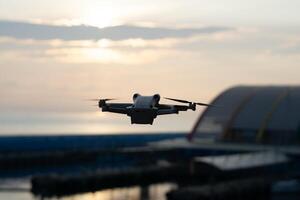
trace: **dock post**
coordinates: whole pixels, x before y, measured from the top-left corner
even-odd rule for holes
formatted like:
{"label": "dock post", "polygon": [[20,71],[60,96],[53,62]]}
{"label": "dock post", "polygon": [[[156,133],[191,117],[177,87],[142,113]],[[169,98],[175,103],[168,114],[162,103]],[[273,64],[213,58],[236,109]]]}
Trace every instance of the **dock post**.
{"label": "dock post", "polygon": [[148,200],[149,198],[149,186],[141,186],[140,191],[140,200]]}

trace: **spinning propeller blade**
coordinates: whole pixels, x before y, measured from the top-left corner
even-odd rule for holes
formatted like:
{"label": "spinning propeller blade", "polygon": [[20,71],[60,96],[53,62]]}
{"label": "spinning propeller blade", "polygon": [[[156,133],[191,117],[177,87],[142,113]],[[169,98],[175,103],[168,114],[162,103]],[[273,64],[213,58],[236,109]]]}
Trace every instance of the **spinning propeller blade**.
{"label": "spinning propeller blade", "polygon": [[105,101],[117,100],[114,98],[108,98],[104,99],[88,99],[88,101],[104,101],[107,102]]}
{"label": "spinning propeller blade", "polygon": [[166,99],[182,103],[195,104],[201,106],[214,106],[214,105],[202,103],[198,103],[185,100],[177,99],[172,98],[164,97]]}
{"label": "spinning propeller blade", "polygon": [[203,106],[214,106],[214,105],[202,103],[195,103],[196,105]]}
{"label": "spinning propeller blade", "polygon": [[172,98],[164,97],[166,99],[178,102],[183,103],[193,103],[191,102],[186,100],[176,99]]}

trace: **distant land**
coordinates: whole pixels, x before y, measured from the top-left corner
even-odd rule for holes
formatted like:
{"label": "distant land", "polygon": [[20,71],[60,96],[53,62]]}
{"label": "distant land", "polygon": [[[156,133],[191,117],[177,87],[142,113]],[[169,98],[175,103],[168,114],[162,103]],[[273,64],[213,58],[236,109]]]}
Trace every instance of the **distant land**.
{"label": "distant land", "polygon": [[186,133],[180,132],[172,132],[168,133],[167,132],[163,133],[136,133],[116,134],[110,135],[112,134],[90,135],[85,134],[77,135],[40,135],[4,136],[0,136],[0,156],[8,152],[23,152],[21,153],[30,152],[55,151],[86,150],[107,149],[121,147],[126,147],[141,146],[145,145],[150,142],[153,142],[163,140],[179,138],[185,138]]}

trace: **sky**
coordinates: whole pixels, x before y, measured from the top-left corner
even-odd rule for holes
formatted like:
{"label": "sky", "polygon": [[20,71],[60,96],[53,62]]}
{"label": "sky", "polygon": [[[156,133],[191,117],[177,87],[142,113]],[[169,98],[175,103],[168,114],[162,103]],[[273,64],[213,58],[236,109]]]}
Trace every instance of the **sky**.
{"label": "sky", "polygon": [[[92,134],[142,132],[162,132],[189,131],[203,110],[185,112],[178,115],[162,116],[156,119],[153,125],[131,125],[128,116],[100,112],[93,102],[84,101],[90,98],[111,97],[118,98],[118,102],[131,102],[133,93],[148,95],[159,93],[163,96],[186,99],[198,102],[210,102],[221,92],[236,85],[299,85],[300,41],[300,14],[298,10],[300,2],[295,0],[286,1],[280,0],[251,1],[239,0],[201,0],[179,1],[163,0],[158,1],[130,0],[112,0],[108,1],[90,0],[40,0],[0,0],[0,135],[31,134]],[[163,99],[162,103],[173,103]]]}

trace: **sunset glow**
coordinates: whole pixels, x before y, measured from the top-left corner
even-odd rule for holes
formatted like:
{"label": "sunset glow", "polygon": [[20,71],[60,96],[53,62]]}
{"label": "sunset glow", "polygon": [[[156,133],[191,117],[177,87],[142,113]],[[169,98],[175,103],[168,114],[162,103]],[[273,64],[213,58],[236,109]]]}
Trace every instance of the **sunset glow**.
{"label": "sunset glow", "polygon": [[[0,134],[11,133],[65,132],[69,133],[81,131],[89,133],[128,132],[189,131],[202,110],[184,114],[179,118],[164,116],[152,126],[131,126],[130,123],[117,115],[107,116],[107,120],[93,114],[100,111],[81,99],[107,97],[117,97],[126,102],[131,102],[133,93],[138,92],[145,95],[158,94],[203,102],[209,102],[220,92],[235,85],[256,84],[268,85],[285,84],[299,84],[300,43],[299,36],[299,2],[295,0],[289,3],[281,2],[286,6],[279,6],[270,0],[251,2],[231,0],[221,2],[216,0],[193,1],[189,4],[185,1],[98,1],[94,0],[62,1],[39,1],[29,0],[25,2],[16,0],[0,1],[0,7],[4,8],[0,14],[0,89],[1,93],[0,104]],[[232,5],[229,10],[228,4]],[[258,4],[261,9],[257,10]]]}
{"label": "sunset glow", "polygon": [[80,17],[80,21],[84,24],[95,26],[100,28],[117,25],[121,23],[119,20],[120,20],[120,10],[117,8],[110,5],[99,6],[95,5],[87,6],[87,7],[83,12],[82,16]]}

